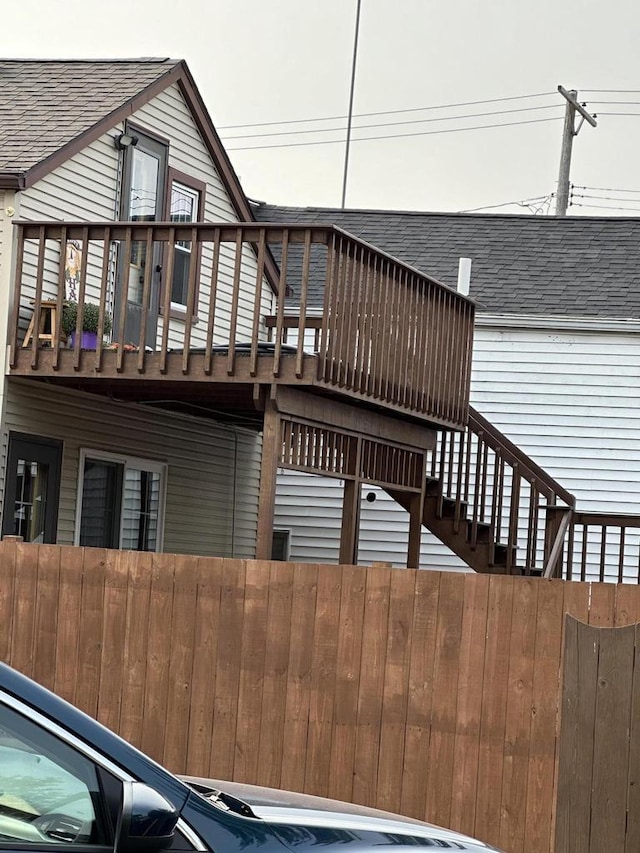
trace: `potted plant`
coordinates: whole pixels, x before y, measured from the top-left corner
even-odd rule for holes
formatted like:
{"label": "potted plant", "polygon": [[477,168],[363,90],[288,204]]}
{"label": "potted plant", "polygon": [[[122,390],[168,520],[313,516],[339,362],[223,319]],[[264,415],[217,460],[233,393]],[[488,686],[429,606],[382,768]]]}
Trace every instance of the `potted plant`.
{"label": "potted plant", "polygon": [[[96,349],[100,306],[95,303],[85,302],[83,306],[82,319],[81,349]],[[78,314],[78,302],[70,301],[64,303],[61,323],[63,332],[69,337],[71,346],[74,348]],[[105,311],[103,326],[103,334],[110,334],[112,327],[111,316]]]}

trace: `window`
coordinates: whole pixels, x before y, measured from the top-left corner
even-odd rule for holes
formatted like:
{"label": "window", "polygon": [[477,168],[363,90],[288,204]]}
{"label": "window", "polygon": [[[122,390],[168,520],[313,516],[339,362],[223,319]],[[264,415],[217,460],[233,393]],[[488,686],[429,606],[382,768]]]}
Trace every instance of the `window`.
{"label": "window", "polygon": [[81,454],[76,543],[82,546],[148,551],[160,551],[162,547],[162,529],[166,472],[166,465],[148,460],[124,457],[96,451],[84,450]]}
{"label": "window", "polygon": [[[169,205],[169,221],[182,224],[201,221],[204,204],[205,184],[172,169],[169,169],[170,194]],[[190,240],[178,240],[175,244],[173,273],[171,284],[171,308],[174,313],[183,315],[189,300],[189,279],[192,263],[196,264],[195,280],[196,286],[194,297],[194,315],[197,315],[199,260],[197,249]]]}
{"label": "window", "polygon": [[57,521],[62,453],[62,442],[37,436],[11,432],[9,436],[5,497],[2,528],[2,534],[21,536],[25,542],[42,543],[56,543]]}
{"label": "window", "polygon": [[290,552],[290,530],[286,529],[273,529],[271,560],[284,561],[289,560]]}
{"label": "window", "polygon": [[101,794],[96,767],[90,760],[59,739],[5,705],[0,704],[0,843],[19,844],[22,850],[30,846],[46,849],[53,845],[106,845],[108,841],[102,808],[104,800]]}

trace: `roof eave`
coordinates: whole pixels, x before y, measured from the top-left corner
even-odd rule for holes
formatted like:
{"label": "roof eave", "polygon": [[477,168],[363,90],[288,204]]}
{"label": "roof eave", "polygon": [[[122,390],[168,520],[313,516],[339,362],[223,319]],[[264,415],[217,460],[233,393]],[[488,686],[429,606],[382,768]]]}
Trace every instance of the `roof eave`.
{"label": "roof eave", "polygon": [[0,173],[0,189],[21,190],[25,188],[25,175],[21,172],[15,172],[5,171]]}

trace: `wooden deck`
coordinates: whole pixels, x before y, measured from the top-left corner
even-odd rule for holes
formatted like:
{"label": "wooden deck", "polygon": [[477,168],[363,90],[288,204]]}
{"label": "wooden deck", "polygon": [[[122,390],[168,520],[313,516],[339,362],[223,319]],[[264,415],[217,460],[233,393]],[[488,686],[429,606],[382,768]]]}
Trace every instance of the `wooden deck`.
{"label": "wooden deck", "polygon": [[[445,286],[330,225],[311,228],[242,224],[58,223],[18,223],[14,303],[9,333],[11,375],[56,381],[104,394],[127,382],[139,382],[147,388],[184,385],[180,398],[202,397],[202,384],[290,385],[447,428],[461,428],[466,424],[474,312],[473,303]],[[69,241],[80,247],[81,261],[76,287],[78,304],[77,329],[82,329],[84,303],[99,305],[98,339],[95,350],[83,350],[78,335],[74,347],[51,346],[51,341],[65,340],[60,324],[67,293],[65,258]],[[163,287],[153,315],[154,268],[170,283],[178,244],[192,247],[185,314],[177,320],[172,309],[170,287]],[[141,296],[137,338],[132,339],[118,318],[125,315],[130,291],[117,283],[141,249],[163,263],[142,265],[139,280]],[[40,328],[53,304],[57,329],[47,329],[49,339],[25,339],[27,327]],[[322,292],[322,312],[310,307],[311,292]],[[111,314],[117,318],[114,335],[105,334]],[[157,333],[149,346],[149,330],[157,325]]]}

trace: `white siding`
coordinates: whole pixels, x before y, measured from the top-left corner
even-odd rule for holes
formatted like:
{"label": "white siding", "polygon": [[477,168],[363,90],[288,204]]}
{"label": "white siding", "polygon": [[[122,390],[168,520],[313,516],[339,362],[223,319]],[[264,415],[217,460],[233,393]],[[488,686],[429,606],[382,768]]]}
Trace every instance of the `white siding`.
{"label": "white siding", "polygon": [[[118,125],[21,194],[21,218],[25,220],[109,221],[117,218],[120,171],[119,155],[112,138],[124,129]],[[232,222],[239,221],[231,201],[178,87],[174,84],[131,116],[132,122],[169,140],[169,165],[205,183],[206,189],[204,221]],[[231,310],[230,306],[234,258],[234,247],[226,244],[221,252],[216,309],[215,342],[227,342]],[[250,340],[257,271],[255,253],[247,246],[243,250],[240,304],[236,336],[237,340]],[[193,346],[204,346],[209,305],[209,285],[213,250],[210,244],[203,247],[200,295],[198,311],[201,321],[192,331]],[[92,243],[89,254],[88,298],[97,302],[102,248]],[[48,248],[46,268],[47,294],[53,296],[57,287],[58,247],[52,243]],[[273,312],[273,293],[264,279],[261,290],[262,315]],[[170,344],[182,346],[184,322],[172,319],[170,329]],[[35,274],[34,252],[26,252],[24,280]],[[33,292],[26,285],[22,301],[26,305]],[[159,341],[162,331],[162,320],[157,331]]]}
{"label": "white siding", "polygon": [[260,455],[260,439],[255,433],[226,427],[211,421],[163,412],[135,404],[125,404],[77,392],[48,388],[38,383],[10,380],[8,384],[3,439],[5,447],[9,430],[46,436],[64,441],[63,464],[58,529],[58,543],[71,545],[74,540],[80,448],[105,451],[167,463],[166,510],[164,532],[164,550],[169,552],[249,558],[255,554]]}
{"label": "white siding", "polygon": [[[290,530],[290,560],[301,562],[337,563],[339,555],[343,481],[334,478],[315,476],[289,470],[280,470],[278,476],[274,527]],[[365,565],[378,561],[390,562],[394,567],[406,567],[408,536],[408,513],[377,486],[363,485],[362,492],[358,564]],[[420,568],[465,571],[468,567],[427,531],[423,529]],[[365,498],[370,493],[375,495],[375,501],[370,502]]]}
{"label": "white siding", "polygon": [[[536,329],[476,327],[470,402],[486,417],[575,496],[580,509],[640,514],[640,334],[599,331],[547,331]],[[337,560],[341,509],[341,487],[336,481],[282,471],[278,481],[276,525],[291,530],[292,556],[300,560]],[[360,541],[361,563],[381,560],[403,565],[407,536],[407,514],[378,489],[376,503],[363,505]],[[423,536],[421,566],[441,569],[458,567],[461,563],[431,536]]]}

